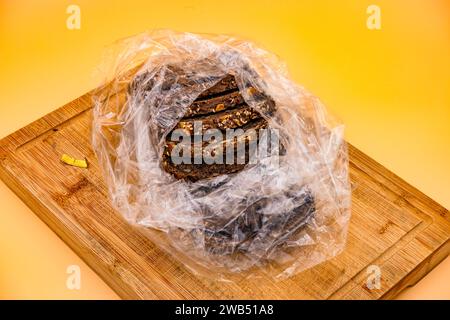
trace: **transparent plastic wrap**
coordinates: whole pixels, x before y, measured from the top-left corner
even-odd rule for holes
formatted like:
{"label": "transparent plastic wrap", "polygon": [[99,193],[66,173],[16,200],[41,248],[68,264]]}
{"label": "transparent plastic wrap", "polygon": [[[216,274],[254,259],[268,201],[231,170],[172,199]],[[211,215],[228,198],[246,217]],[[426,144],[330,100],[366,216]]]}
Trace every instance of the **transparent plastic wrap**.
{"label": "transparent plastic wrap", "polygon": [[[166,31],[153,31],[119,41],[107,50],[101,70],[105,84],[94,93],[93,145],[105,178],[113,205],[130,224],[137,225],[154,242],[191,270],[216,278],[229,279],[267,274],[281,280],[335,256],[344,249],[350,216],[350,187],[348,175],[348,156],[342,126],[330,118],[319,100],[289,79],[285,66],[273,55],[249,42],[225,36],[199,35]],[[211,129],[223,134],[224,140],[208,135]],[[241,140],[245,150],[241,155],[237,145]],[[230,130],[239,130],[235,136],[226,136]],[[213,162],[207,160],[206,155],[213,156]],[[171,158],[181,154],[182,160]],[[193,139],[180,141],[181,136]],[[250,148],[253,140],[258,147]]]}

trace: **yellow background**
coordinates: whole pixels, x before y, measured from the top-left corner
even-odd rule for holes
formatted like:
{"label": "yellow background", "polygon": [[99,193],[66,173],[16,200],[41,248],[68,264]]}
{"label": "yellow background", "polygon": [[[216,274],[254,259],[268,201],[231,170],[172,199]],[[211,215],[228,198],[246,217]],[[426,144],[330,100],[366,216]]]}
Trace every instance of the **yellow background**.
{"label": "yellow background", "polygon": [[[99,82],[93,74],[104,47],[119,38],[154,28],[171,28],[182,31],[223,33],[243,36],[278,54],[288,65],[293,78],[320,97],[325,103],[347,126],[347,137],[350,142],[446,207],[450,206],[450,3],[445,0],[391,0],[267,1],[200,1],[148,1],[38,0],[34,1],[0,0],[0,138],[12,132],[93,88]],[[2,183],[0,185],[0,298],[118,298],[113,292]],[[401,296],[408,298],[450,298],[450,257],[416,286]],[[82,290],[67,290],[66,285],[66,267],[73,264],[80,265],[82,273]],[[371,3],[381,7],[382,30],[368,30],[366,26],[366,9]],[[69,30],[66,26],[68,4],[78,4],[81,10],[81,30]]]}

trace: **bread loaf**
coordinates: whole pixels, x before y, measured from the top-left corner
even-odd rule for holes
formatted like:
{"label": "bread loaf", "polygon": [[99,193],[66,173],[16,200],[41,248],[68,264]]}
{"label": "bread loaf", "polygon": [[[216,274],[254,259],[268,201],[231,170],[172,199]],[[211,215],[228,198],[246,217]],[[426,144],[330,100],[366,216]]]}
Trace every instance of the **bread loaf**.
{"label": "bread loaf", "polygon": [[[258,104],[258,110],[254,109],[246,102],[234,76],[228,74],[217,79],[214,85],[202,91],[186,109],[172,129],[166,135],[161,158],[161,168],[175,178],[189,182],[195,182],[223,175],[237,174],[247,166],[252,155],[249,146],[253,143],[259,144],[261,130],[270,128],[266,117],[276,113],[276,104],[269,96],[249,85],[242,89]],[[231,212],[223,217],[205,209],[204,216],[204,229],[190,231],[190,235],[198,235],[198,231],[203,234],[205,249],[214,254],[229,255],[250,250],[256,252],[256,248],[250,249],[255,240],[267,253],[282,244],[294,233],[303,228],[315,211],[314,199],[306,188],[300,199],[294,195],[293,203],[300,204],[285,212],[267,212],[263,209],[272,201],[279,201],[276,196],[262,198],[255,202],[248,203],[246,198],[233,206],[239,208],[240,212]],[[150,91],[159,84],[161,91],[197,89],[214,76],[203,78],[178,66],[168,65],[162,79],[160,74],[144,73],[137,75],[130,86],[130,93]],[[233,163],[206,163],[203,158],[210,149],[220,153],[225,157],[228,146],[231,146]],[[219,130],[224,137],[219,141],[205,141],[200,138],[200,143],[195,144],[197,134],[203,135],[210,129]],[[172,157],[177,147],[185,152],[189,163],[176,163]],[[190,137],[189,142],[173,140],[173,132],[180,130]],[[230,139],[227,139],[226,132],[230,129],[242,129]],[[245,153],[239,155],[235,147],[240,143],[245,144]],[[289,198],[289,189],[279,197]],[[204,191],[206,196],[211,192],[215,192],[214,188]],[[177,112],[172,107],[168,106],[169,112]],[[281,146],[280,155],[286,151]],[[201,125],[195,129],[196,122]]]}

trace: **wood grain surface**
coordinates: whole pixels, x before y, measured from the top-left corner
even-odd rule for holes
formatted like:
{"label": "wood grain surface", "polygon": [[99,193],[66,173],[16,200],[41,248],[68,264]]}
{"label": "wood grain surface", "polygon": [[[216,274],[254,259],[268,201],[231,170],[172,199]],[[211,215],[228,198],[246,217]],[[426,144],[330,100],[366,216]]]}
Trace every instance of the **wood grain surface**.
{"label": "wood grain surface", "polygon": [[[354,147],[350,145],[350,174],[353,186],[351,223],[345,251],[337,257],[286,280],[276,282],[269,278],[255,280],[249,279],[233,283],[218,282],[195,276],[187,270],[168,253],[151,243],[141,231],[127,224],[110,205],[102,176],[90,143],[92,114],[90,94],[86,94],[14,133],[0,141],[0,178],[122,297],[128,299],[263,299],[368,299],[393,298],[406,287],[414,284],[450,253],[450,214],[447,210]],[[89,164],[89,169],[70,167],[59,161],[63,152],[79,158],[87,157]],[[368,289],[367,280],[373,265],[379,267],[381,272],[381,285],[379,289]]]}

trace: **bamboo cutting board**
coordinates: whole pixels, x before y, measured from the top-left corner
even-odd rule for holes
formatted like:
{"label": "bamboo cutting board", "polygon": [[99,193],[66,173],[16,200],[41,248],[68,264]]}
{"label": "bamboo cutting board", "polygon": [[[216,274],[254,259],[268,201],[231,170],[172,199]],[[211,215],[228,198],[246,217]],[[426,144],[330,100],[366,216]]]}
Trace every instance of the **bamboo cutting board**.
{"label": "bamboo cutting board", "polygon": [[[270,279],[246,280],[236,283],[222,283],[196,277],[164,251],[152,244],[142,233],[126,223],[110,205],[100,170],[90,144],[92,114],[90,94],[87,94],[23,128],[0,141],[0,178],[123,298],[140,299],[261,299],[367,299],[392,298],[407,286],[413,285],[450,253],[450,215],[448,211],[351,145],[349,146],[350,160],[350,174],[354,189],[352,197],[352,215],[346,250],[337,257],[282,282],[275,282]],[[88,159],[89,169],[84,169],[66,166],[59,161],[63,153]],[[368,289],[367,280],[374,270],[372,266],[378,267],[381,272],[381,288]]]}

